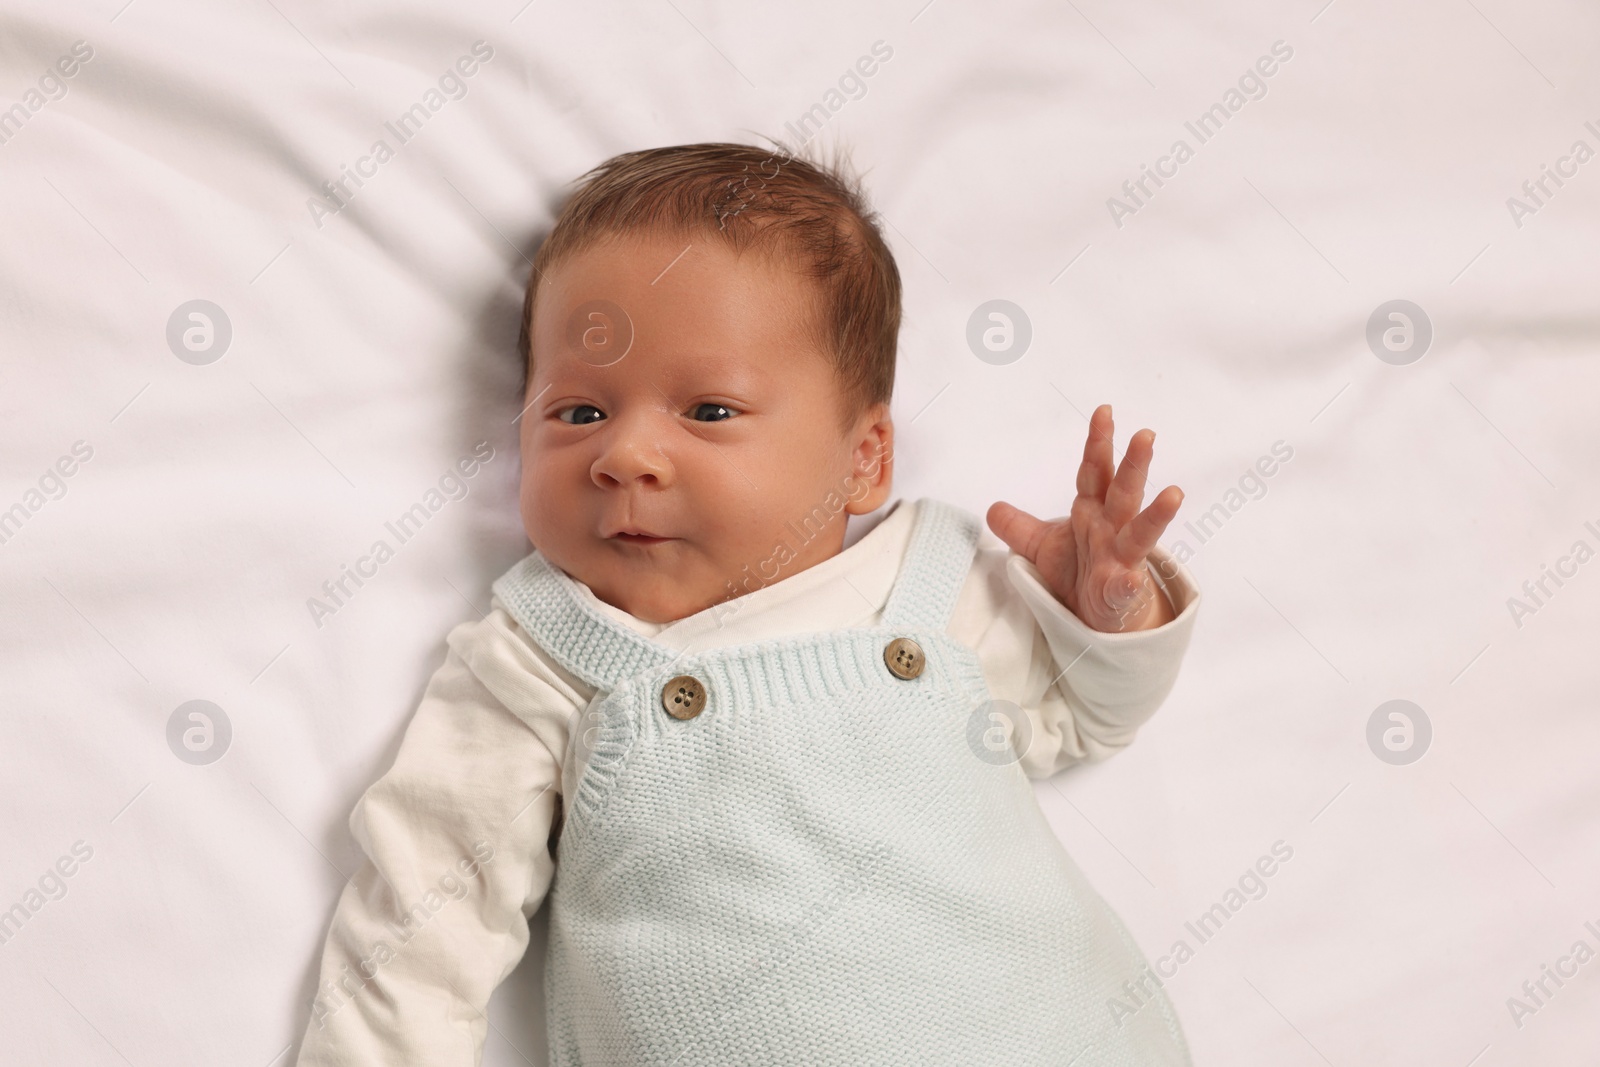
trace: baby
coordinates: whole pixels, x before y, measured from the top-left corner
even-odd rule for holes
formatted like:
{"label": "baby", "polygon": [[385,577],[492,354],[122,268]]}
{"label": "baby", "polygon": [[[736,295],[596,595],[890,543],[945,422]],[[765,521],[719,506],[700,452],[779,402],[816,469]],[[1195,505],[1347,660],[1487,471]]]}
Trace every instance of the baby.
{"label": "baby", "polygon": [[[1198,607],[1191,576],[1156,543],[1183,498],[1173,485],[1140,510],[1155,434],[1141,429],[1114,470],[1110,407],[1094,411],[1069,518],[1046,521],[997,502],[985,518],[931,498],[892,502],[893,425],[889,415],[901,304],[899,272],[857,185],[838,168],[737,144],[696,144],[621,154],[587,174],[537,255],[524,304],[521,514],[534,551],[495,582],[489,616],[455,628],[390,770],[364,792],[349,823],[368,860],[343,891],[327,939],[300,1065],[477,1065],[490,1027],[485,1005],[528,946],[528,918],[551,896],[545,991],[551,1065],[1164,1065],[1190,1062],[1176,1013],[1130,935],[1065,853],[1038,806],[1030,780],[1125,747],[1171,689]],[[885,515],[847,548],[846,523],[888,504]]]}

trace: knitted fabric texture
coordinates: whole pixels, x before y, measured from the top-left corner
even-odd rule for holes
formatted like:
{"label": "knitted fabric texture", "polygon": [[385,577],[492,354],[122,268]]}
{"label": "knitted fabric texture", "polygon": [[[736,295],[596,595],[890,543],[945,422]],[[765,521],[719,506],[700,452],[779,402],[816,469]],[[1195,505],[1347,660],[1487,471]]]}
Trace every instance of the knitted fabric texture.
{"label": "knitted fabric texture", "polygon": [[[626,629],[584,602],[573,580],[534,551],[495,583],[494,590],[525,631],[568,670],[598,688],[598,727],[577,743],[592,745],[586,771],[568,795],[552,891],[545,989],[551,1066],[786,1064],[1138,1067],[1190,1064],[1173,1008],[1128,932],[1067,855],[1039,810],[1031,784],[1008,752],[998,759],[976,740],[989,727],[988,692],[975,652],[945,635],[981,530],[975,515],[925,498],[880,623],[680,654]],[[681,721],[666,715],[661,690],[677,674],[700,681],[707,701],[698,717]],[[883,649],[898,636],[913,639],[925,653],[924,670],[909,681],[890,673]]]}

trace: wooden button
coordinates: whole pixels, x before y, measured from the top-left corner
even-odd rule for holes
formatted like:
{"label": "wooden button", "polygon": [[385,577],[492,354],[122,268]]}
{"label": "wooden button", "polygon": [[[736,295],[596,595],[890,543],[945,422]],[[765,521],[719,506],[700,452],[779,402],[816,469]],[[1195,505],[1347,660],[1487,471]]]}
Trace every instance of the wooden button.
{"label": "wooden button", "polygon": [[884,651],[884,660],[890,671],[899,678],[909,680],[920,675],[925,664],[925,655],[917,642],[908,638],[897,638],[888,643]]}
{"label": "wooden button", "polygon": [[662,704],[667,713],[675,719],[684,720],[692,719],[700,714],[704,708],[706,700],[706,692],[702,683],[692,676],[680,675],[671,679],[664,687],[661,696]]}

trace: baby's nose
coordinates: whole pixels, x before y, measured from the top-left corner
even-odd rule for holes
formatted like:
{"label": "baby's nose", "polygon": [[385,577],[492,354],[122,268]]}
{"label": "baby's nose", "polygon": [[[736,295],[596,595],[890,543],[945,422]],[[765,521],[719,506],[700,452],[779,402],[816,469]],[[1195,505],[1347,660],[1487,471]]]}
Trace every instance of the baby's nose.
{"label": "baby's nose", "polygon": [[632,424],[608,427],[600,453],[591,468],[592,479],[604,489],[644,482],[665,485],[672,481],[673,466],[659,437],[643,420],[633,420]]}

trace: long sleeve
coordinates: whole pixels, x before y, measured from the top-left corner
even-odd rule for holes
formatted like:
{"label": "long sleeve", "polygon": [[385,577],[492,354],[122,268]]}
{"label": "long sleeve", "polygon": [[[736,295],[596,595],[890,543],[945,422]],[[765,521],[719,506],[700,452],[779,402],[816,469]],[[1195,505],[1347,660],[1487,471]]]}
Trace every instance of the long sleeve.
{"label": "long sleeve", "polygon": [[[1103,633],[1088,626],[1050,594],[1035,566],[1015,554],[1007,562],[1008,577],[1033,614],[1050,653],[1047,671],[1052,679],[1039,699],[1039,715],[1047,737],[1030,772],[1042,777],[1080,760],[1102,760],[1132,742],[1139,727],[1152,716],[1174,686],[1197,617],[1200,595],[1191,575],[1168,553],[1158,548],[1149,555],[1152,569],[1172,605],[1176,618],[1157,628],[1129,633]],[[1048,740],[1061,739],[1053,759],[1048,759]],[[1037,677],[1037,655],[1033,674]]]}
{"label": "long sleeve", "polygon": [[1138,730],[1156,711],[1173,687],[1197,617],[1200,593],[1189,571],[1159,547],[1147,557],[1174,610],[1175,618],[1161,627],[1132,633],[1102,633],[1089,627],[1050,594],[1036,568],[986,531],[958,608],[962,638],[977,650],[992,697],[1016,703],[1028,718],[1028,741],[1019,761],[1028,777],[1043,778],[1081,761],[1101,761],[1132,742]]}
{"label": "long sleeve", "polygon": [[342,892],[323,950],[319,986],[297,1062],[303,1067],[414,1065],[477,1067],[487,1034],[486,1006],[492,992],[521,959],[528,942],[527,919],[543,900],[554,873],[547,842],[556,808],[570,697],[556,677],[536,673],[526,646],[510,637],[503,611],[481,622],[464,623],[450,633],[447,659],[431,678],[391,768],[366,790],[350,816],[350,828],[366,859]]}

